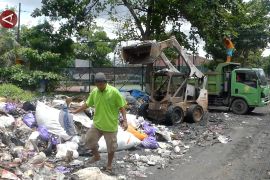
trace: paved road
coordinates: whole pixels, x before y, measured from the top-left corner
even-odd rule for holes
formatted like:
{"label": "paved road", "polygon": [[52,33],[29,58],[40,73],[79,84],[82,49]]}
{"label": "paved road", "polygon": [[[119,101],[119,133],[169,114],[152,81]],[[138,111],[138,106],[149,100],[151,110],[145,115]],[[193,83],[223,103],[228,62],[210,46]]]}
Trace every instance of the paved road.
{"label": "paved road", "polygon": [[171,165],[167,168],[162,170],[152,168],[153,175],[149,176],[145,179],[161,180],[165,179],[172,180],[179,180],[183,179],[188,180],[255,180],[270,179],[270,120],[269,107],[263,108],[256,109],[251,115],[239,116],[229,113],[230,121],[225,123],[229,124],[226,133],[231,137],[232,141],[226,144],[213,144],[215,145],[205,147],[195,146],[186,154],[184,158],[172,161]]}

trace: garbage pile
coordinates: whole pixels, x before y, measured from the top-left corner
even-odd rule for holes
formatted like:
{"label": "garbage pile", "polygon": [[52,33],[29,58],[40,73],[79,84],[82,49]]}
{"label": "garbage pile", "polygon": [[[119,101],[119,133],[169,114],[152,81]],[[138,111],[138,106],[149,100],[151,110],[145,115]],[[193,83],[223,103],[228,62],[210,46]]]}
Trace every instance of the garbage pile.
{"label": "garbage pile", "polygon": [[[87,164],[87,160],[91,154],[84,146],[84,136],[93,123],[92,119],[95,110],[90,108],[84,112],[79,114],[71,114],[69,110],[80,107],[84,103],[83,98],[75,100],[71,100],[67,97],[63,95],[58,95],[52,98],[41,98],[39,101],[22,103],[8,100],[0,97],[0,179],[63,179],[68,177],[78,179],[112,179],[127,179],[127,177],[147,177],[146,168],[155,166],[159,169],[167,168],[169,160],[182,158],[189,150],[193,145],[205,146],[210,144],[214,144],[213,140],[223,143],[228,143],[231,138],[222,135],[222,127],[216,124],[198,129],[194,130],[192,127],[185,123],[178,127],[167,127],[163,125],[156,125],[136,115],[138,106],[148,100],[147,95],[138,91],[132,92],[122,92],[129,104],[129,112],[127,115],[128,127],[127,131],[123,131],[119,126],[117,138],[118,140],[118,151],[126,151],[123,156],[117,157],[116,164],[126,171],[114,177],[110,177],[91,164]],[[105,140],[102,137],[99,142],[99,149],[100,153],[107,152]],[[119,121],[123,118],[119,115]],[[207,144],[208,140],[212,143]]]}

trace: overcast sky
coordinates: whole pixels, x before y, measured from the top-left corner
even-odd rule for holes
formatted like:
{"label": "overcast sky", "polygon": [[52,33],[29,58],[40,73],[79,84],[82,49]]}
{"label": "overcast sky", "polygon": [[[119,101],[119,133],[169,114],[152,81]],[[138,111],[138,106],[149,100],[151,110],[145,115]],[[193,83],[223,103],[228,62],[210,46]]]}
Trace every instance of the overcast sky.
{"label": "overcast sky", "polygon": [[[35,8],[37,8],[41,7],[41,0],[0,0],[0,10],[1,10],[5,9],[8,5],[8,7],[14,7],[18,10],[19,2],[21,2],[21,24],[29,26],[34,26],[41,22],[45,20],[45,17],[34,18],[30,16],[32,12]],[[115,24],[107,19],[104,15],[97,19],[97,25],[103,27],[104,29],[107,33],[110,38],[115,38],[116,36],[113,32],[115,29],[116,24]],[[184,26],[182,26],[182,31],[186,34],[188,34],[191,26],[189,22],[185,23],[184,22]],[[206,53],[203,50],[204,43],[203,41],[199,43],[199,46],[198,51],[201,56],[205,56]],[[265,56],[270,54],[270,50],[266,50],[264,53]],[[59,25],[57,22],[55,25],[54,23],[54,27],[58,29]],[[120,15],[123,16],[123,14]],[[247,1],[249,0],[244,0]]]}

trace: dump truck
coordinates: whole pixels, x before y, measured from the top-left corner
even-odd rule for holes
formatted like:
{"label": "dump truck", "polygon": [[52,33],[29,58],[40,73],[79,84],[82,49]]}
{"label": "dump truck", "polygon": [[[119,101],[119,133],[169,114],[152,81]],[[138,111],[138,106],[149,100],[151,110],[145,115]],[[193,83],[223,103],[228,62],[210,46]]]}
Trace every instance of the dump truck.
{"label": "dump truck", "polygon": [[[159,122],[164,121],[173,124],[181,123],[186,116],[190,121],[198,122],[202,120],[208,107],[208,103],[206,85],[207,79],[205,75],[198,69],[196,67],[188,57],[184,48],[180,46],[175,37],[171,37],[171,38],[161,42],[149,41],[125,47],[122,48],[122,56],[125,62],[131,64],[150,65],[152,68],[150,76],[151,81],[151,86],[149,102],[142,105],[139,109],[139,115],[154,121]],[[188,67],[188,71],[182,72],[175,68],[175,67],[167,57],[163,51],[168,48],[173,48],[182,58]],[[155,68],[155,62],[160,61],[166,66],[161,69]],[[189,80],[193,80],[194,84],[188,84]]]}
{"label": "dump truck", "polygon": [[257,68],[241,68],[240,63],[220,63],[213,72],[204,73],[208,76],[207,86],[206,87],[208,91],[208,100],[209,106],[224,106],[228,107],[233,113],[241,115],[248,113],[252,111],[257,107],[265,106],[269,104],[270,98],[270,89],[263,69]]}

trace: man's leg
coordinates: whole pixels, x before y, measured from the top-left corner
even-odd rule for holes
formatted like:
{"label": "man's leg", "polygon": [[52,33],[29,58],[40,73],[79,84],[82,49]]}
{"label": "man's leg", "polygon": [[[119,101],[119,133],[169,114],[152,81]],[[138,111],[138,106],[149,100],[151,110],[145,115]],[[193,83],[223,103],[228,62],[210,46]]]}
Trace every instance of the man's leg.
{"label": "man's leg", "polygon": [[226,63],[232,62],[231,61],[231,56],[227,56],[227,58]]}
{"label": "man's leg", "polygon": [[91,161],[89,162],[92,163],[93,163],[100,160],[100,155],[98,151],[99,145],[98,147],[98,142],[102,135],[101,131],[95,128],[96,127],[92,127],[87,131],[86,136],[85,142],[86,146],[87,147],[92,151],[93,157]]}
{"label": "man's leg", "polygon": [[115,151],[116,151],[118,146],[117,143],[117,132],[110,133],[108,132],[104,132],[103,134],[106,142],[108,155],[108,159],[106,169],[110,171],[112,170],[112,163],[114,156]]}

